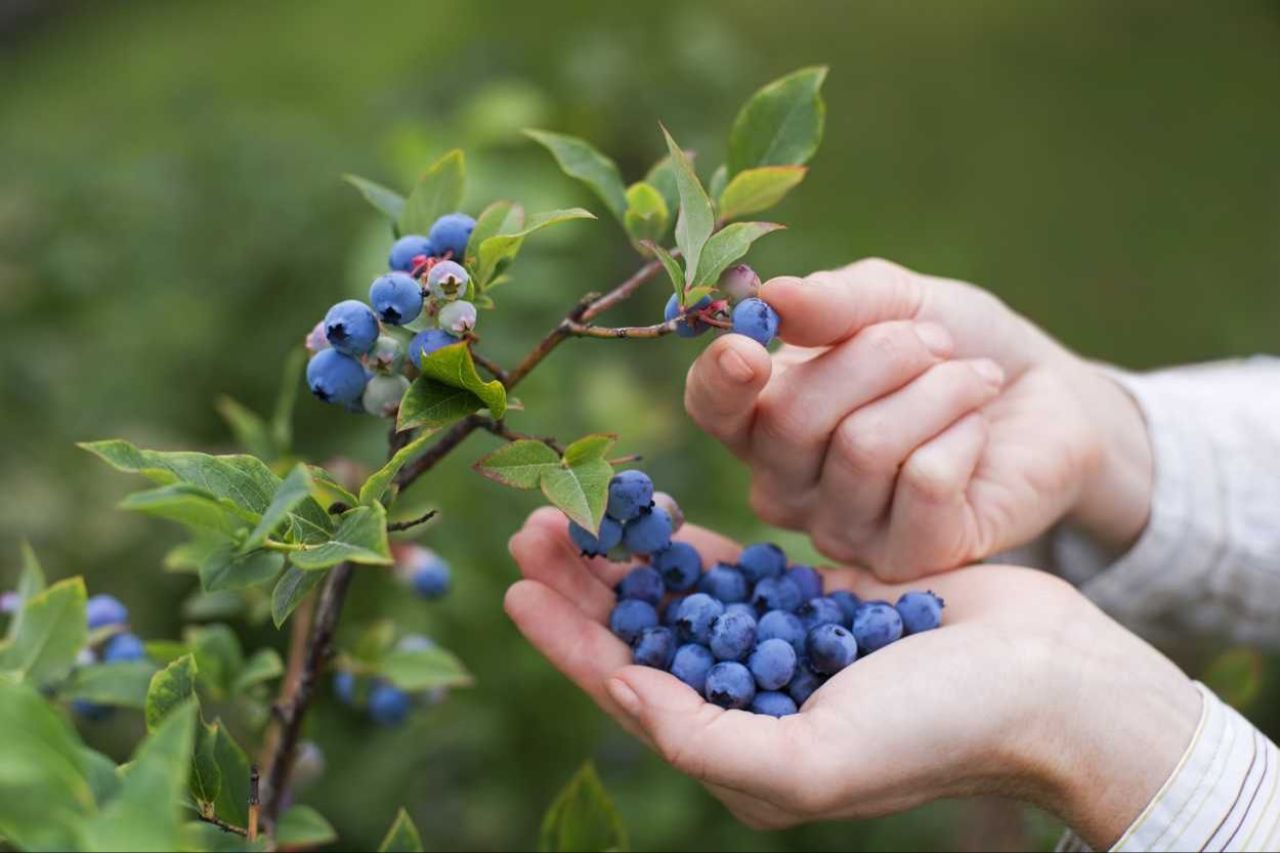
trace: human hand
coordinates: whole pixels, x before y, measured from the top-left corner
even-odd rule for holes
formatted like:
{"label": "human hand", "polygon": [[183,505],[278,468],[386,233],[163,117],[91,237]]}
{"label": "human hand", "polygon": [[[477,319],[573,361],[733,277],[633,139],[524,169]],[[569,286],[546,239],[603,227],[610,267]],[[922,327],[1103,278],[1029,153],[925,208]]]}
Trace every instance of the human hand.
{"label": "human hand", "polygon": [[867,566],[883,579],[903,580],[962,565],[1031,540],[1067,514],[1104,543],[1122,549],[1134,540],[1147,521],[1151,487],[1151,453],[1143,419],[1132,400],[1110,379],[983,290],[961,282],[921,275],[882,260],[863,260],[837,271],[770,280],[760,294],[781,316],[780,335],[788,343],[773,356],[745,336],[725,335],[709,346],[689,371],[684,402],[694,421],[749,464],[752,474],[751,507],[764,521],[808,532],[819,550],[835,560]]}
{"label": "human hand", "polygon": [[[1068,585],[1039,571],[997,566],[962,569],[930,579],[929,586],[948,602],[942,628],[902,639],[841,671],[811,696],[798,714],[778,719],[714,706],[667,672],[631,665],[631,652],[604,624],[615,602],[612,587],[632,566],[581,556],[567,536],[564,516],[554,509],[536,511],[509,545],[524,577],[506,593],[506,610],[529,641],[627,730],[651,746],[673,767],[699,780],[743,822],[756,828],[780,828],[804,821],[870,817],[903,810],[930,800],[989,792],[1029,799],[1058,814],[1099,849],[1115,839],[1149,801],[1175,766],[1197,723],[1200,699],[1192,683],[1161,655],[1112,621]],[[893,599],[905,588],[882,585],[863,571],[824,571],[828,589],[849,588],[862,597]],[[727,539],[687,523],[677,537],[699,548],[705,564],[736,559],[739,548]]]}

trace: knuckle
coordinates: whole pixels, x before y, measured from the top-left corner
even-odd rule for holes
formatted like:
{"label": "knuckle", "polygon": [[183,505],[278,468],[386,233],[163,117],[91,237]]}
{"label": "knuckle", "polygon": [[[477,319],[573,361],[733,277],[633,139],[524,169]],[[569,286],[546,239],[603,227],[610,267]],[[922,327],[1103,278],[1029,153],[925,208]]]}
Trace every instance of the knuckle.
{"label": "knuckle", "polygon": [[883,258],[874,256],[861,259],[850,264],[846,269],[850,275],[858,278],[887,280],[904,279],[910,275],[910,270],[898,264]]}
{"label": "knuckle", "polygon": [[805,413],[792,401],[780,393],[773,393],[761,398],[757,403],[755,422],[759,442],[763,445],[778,444],[794,444],[803,433],[806,425]]}
{"label": "knuckle", "polygon": [[920,498],[931,503],[941,503],[950,500],[958,491],[961,485],[957,469],[949,460],[937,453],[921,452],[911,456],[903,467],[900,477],[912,492]]}
{"label": "knuckle", "polygon": [[926,362],[928,357],[920,340],[905,322],[887,322],[870,326],[855,336],[860,359],[879,366]]}
{"label": "knuckle", "polygon": [[838,456],[856,470],[871,472],[893,467],[893,461],[889,458],[893,448],[893,437],[886,425],[870,417],[860,417],[856,415],[846,418],[837,429],[834,440]]}

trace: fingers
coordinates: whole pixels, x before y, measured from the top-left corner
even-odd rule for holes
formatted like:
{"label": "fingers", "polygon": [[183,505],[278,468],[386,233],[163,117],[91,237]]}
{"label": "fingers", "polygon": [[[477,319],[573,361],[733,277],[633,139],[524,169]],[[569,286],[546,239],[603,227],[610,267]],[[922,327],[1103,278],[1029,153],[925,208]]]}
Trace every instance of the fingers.
{"label": "fingers", "polygon": [[768,382],[772,368],[768,351],[743,335],[724,335],[711,344],[691,366],[686,379],[685,406],[692,419],[704,431],[723,442],[732,452],[739,454],[745,450],[747,436],[758,395]]}
{"label": "fingers", "polygon": [[836,271],[815,273],[804,279],[789,277],[774,278],[763,286],[760,296],[778,312],[780,319],[779,334],[784,341],[802,346],[833,345],[849,338],[867,326],[892,320],[910,320],[915,318],[922,307],[925,291],[921,277],[903,267],[878,259],[864,259]]}
{"label": "fingers", "polygon": [[[583,558],[568,537],[565,516],[557,510],[548,507],[534,513],[524,527],[510,541],[509,548],[524,577],[541,583],[577,607],[581,614],[598,623],[606,620],[615,603],[610,576],[615,571],[607,560]],[[626,571],[620,566],[616,569],[619,578]]]}

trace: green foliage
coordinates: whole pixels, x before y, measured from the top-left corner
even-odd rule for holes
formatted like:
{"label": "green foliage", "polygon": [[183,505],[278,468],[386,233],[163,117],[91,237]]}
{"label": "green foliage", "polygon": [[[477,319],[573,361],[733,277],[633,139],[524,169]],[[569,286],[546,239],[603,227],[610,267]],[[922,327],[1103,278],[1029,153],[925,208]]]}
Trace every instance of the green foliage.
{"label": "green foliage", "polygon": [[713,186],[712,193],[718,200],[718,207],[721,218],[728,221],[765,210],[777,204],[804,179],[808,168],[801,166],[767,166],[741,171],[718,192]]}
{"label": "green foliage", "polygon": [[474,469],[495,482],[521,489],[531,489],[540,486],[547,499],[579,524],[593,530],[598,529],[607,501],[608,482],[614,471],[605,457],[618,437],[612,434],[596,434],[586,436],[570,444],[560,457],[543,442],[532,440],[519,440],[499,448],[475,463]]}
{"label": "green foliage", "polygon": [[419,833],[412,820],[405,809],[401,808],[394,821],[378,848],[379,853],[422,853],[423,848]]}
{"label": "green foliage", "polygon": [[683,272],[678,262],[668,251],[658,244],[654,243],[648,243],[644,246],[660,263],[671,283],[679,304],[683,307],[687,306],[688,296]]}
{"label": "green foliage", "polygon": [[740,110],[731,129],[729,144],[728,171],[731,177],[754,167],[804,164],[814,155],[821,141],[825,118],[825,105],[819,92],[828,70],[824,67],[812,67],[799,70],[768,84],[756,92]]}
{"label": "green foliage", "polygon": [[475,463],[474,468],[477,472],[501,484],[520,489],[530,489],[537,488],[544,473],[560,465],[560,456],[544,442],[531,439],[521,439],[501,446]]}
{"label": "green foliage", "polygon": [[52,684],[65,678],[74,666],[78,652],[84,647],[88,636],[85,613],[86,591],[82,578],[72,578],[57,583],[23,601],[13,637],[0,647],[0,673],[7,671],[36,685]]}
{"label": "green foliage", "polygon": [[616,163],[585,141],[574,137],[547,131],[530,129],[525,134],[549,150],[562,170],[568,175],[586,184],[604,203],[606,207],[619,221],[623,221],[628,206],[625,186]]}
{"label": "green foliage", "polygon": [[342,179],[358,190],[366,201],[389,218],[392,222],[398,237],[400,233],[399,222],[404,213],[407,201],[400,194],[388,188],[370,180],[351,174],[345,174]]}
{"label": "green foliage", "polygon": [[271,598],[271,614],[274,626],[280,628],[297,607],[311,591],[322,583],[327,575],[327,571],[305,571],[294,565],[288,565],[273,586]]}
{"label": "green foliage", "polygon": [[586,761],[552,803],[543,820],[539,843],[540,853],[589,853],[593,851],[625,851],[629,849],[628,840],[619,814],[603,785],[592,763]]}
{"label": "green foliage", "polygon": [[313,487],[312,481],[306,465],[298,463],[290,472],[280,485],[267,508],[263,512],[256,525],[240,545],[240,554],[246,554],[263,546],[275,531],[289,520],[289,516],[305,501],[310,499]]}
{"label": "green foliage", "polygon": [[282,814],[276,828],[275,839],[277,845],[284,848],[301,847],[312,847],[328,844],[337,840],[336,832],[330,823],[314,809],[304,805],[298,805],[290,808]]}
{"label": "green foliage", "polygon": [[702,249],[714,230],[714,212],[710,201],[689,160],[664,126],[663,131],[672,161],[680,203],[675,229],[675,241],[685,260],[685,285],[693,284],[692,276],[697,266]]}
{"label": "green foliage", "polygon": [[376,667],[375,674],[381,676],[405,691],[417,692],[444,687],[464,687],[472,684],[473,680],[459,659],[451,653],[439,647],[425,649],[391,649]]}
{"label": "green foliage", "polygon": [[742,222],[728,225],[711,236],[704,248],[691,283],[697,285],[715,285],[720,275],[725,269],[747,253],[753,242],[763,236],[783,228],[783,226],[766,222]]}
{"label": "green foliage", "polygon": [[152,677],[145,701],[145,719],[148,731],[154,731],[172,711],[195,698],[197,665],[193,654],[187,654],[170,663]]}
{"label": "green foliage", "polygon": [[[477,249],[472,282],[481,293],[493,282],[496,275],[517,256],[527,236],[552,225],[580,219],[596,219],[594,215],[580,207],[546,212],[530,217],[527,222],[503,223],[498,232],[479,241]],[[511,209],[509,216],[514,220],[523,220],[523,215],[516,216],[516,212],[522,210],[517,206]]]}
{"label": "green foliage", "polygon": [[487,407],[494,418],[501,418],[507,407],[506,390],[499,380],[484,380],[478,373],[468,344],[464,341],[440,348],[422,359],[420,376],[412,384],[402,400],[396,428],[401,431],[419,427],[431,429],[440,427]]}
{"label": "green foliage", "polygon": [[405,464],[420,453],[434,435],[435,431],[430,429],[423,429],[420,434],[393,455],[390,460],[370,476],[360,488],[358,498],[360,505],[370,505],[383,500],[395,477]]}
{"label": "green foliage", "polygon": [[661,192],[651,184],[642,181],[631,185],[627,190],[627,208],[624,218],[624,227],[630,237],[638,244],[660,241],[665,234],[669,223],[669,210]]}
{"label": "green foliage", "polygon": [[351,562],[369,565],[388,565],[392,563],[387,536],[385,510],[380,503],[369,506],[359,506],[346,511],[340,517],[340,523],[331,540],[317,545],[305,545],[290,554],[290,562],[297,568],[307,571],[328,568],[342,562]]}
{"label": "green foliage", "polygon": [[428,168],[420,177],[410,193],[398,218],[399,234],[426,234],[435,220],[444,215],[458,211],[461,205],[465,186],[465,168],[463,152],[456,149],[447,153]]}
{"label": "green foliage", "polygon": [[138,709],[144,709],[151,680],[157,669],[155,664],[144,660],[133,661],[106,662],[75,669],[65,683],[58,688],[58,697],[70,700],[82,700],[91,702],[97,705]]}

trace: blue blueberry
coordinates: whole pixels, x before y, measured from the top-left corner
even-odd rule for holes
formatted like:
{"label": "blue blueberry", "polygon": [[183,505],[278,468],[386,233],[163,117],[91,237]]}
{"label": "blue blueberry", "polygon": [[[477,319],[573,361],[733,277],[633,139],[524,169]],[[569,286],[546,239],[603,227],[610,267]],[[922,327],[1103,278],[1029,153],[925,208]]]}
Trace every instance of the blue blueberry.
{"label": "blue blueberry", "polygon": [[766,346],[776,337],[779,326],[779,317],[772,307],[757,297],[749,297],[739,302],[732,311],[732,331],[749,337]]}
{"label": "blue blueberry", "polygon": [[365,369],[357,359],[330,348],[317,353],[307,364],[306,376],[309,389],[322,402],[350,407],[360,403],[368,380]]}
{"label": "blue blueberry", "polygon": [[111,595],[101,594],[89,598],[86,604],[87,625],[90,631],[105,627],[126,624],[128,620],[128,612],[126,607],[117,599]]}
{"label": "blue blueberry", "polygon": [[902,637],[904,628],[903,620],[896,609],[886,601],[870,601],[862,604],[856,612],[852,627],[852,631],[862,652],[868,654],[888,645]]}
{"label": "blue blueberry", "polygon": [[378,316],[383,322],[393,325],[401,325],[411,322],[420,315],[423,305],[423,296],[419,282],[404,272],[393,272],[376,278],[370,287],[369,300]]}
{"label": "blue blueberry", "polygon": [[715,664],[707,674],[704,690],[706,698],[713,703],[727,709],[744,709],[749,707],[756,693],[754,680],[749,671],[743,664],[729,661]]}
{"label": "blue blueberry", "polygon": [[429,551],[431,558],[414,567],[411,576],[412,586],[419,595],[429,600],[439,599],[448,593],[451,581],[451,572],[447,563]]}
{"label": "blue blueberry", "polygon": [[369,306],[358,300],[351,299],[340,302],[330,308],[324,319],[326,338],[333,349],[350,356],[362,356],[371,350],[379,335],[380,330],[377,316]]}
{"label": "blue blueberry", "polygon": [[810,631],[806,640],[806,657],[812,669],[821,674],[832,675],[846,667],[856,659],[859,646],[853,634],[842,626],[835,624],[824,624]]}
{"label": "blue blueberry", "polygon": [[781,638],[770,638],[760,642],[749,656],[747,665],[761,690],[778,690],[784,688],[792,679],[795,673],[798,660],[797,653],[791,644]]}
{"label": "blue blueberry", "polygon": [[772,543],[760,543],[749,545],[743,549],[737,564],[750,583],[754,584],[767,577],[776,577],[781,575],[786,567],[786,556],[780,547]]}
{"label": "blue blueberry", "polygon": [[114,709],[108,706],[81,699],[75,699],[69,704],[74,714],[92,722],[100,722],[112,716]]}
{"label": "blue blueberry", "polygon": [[835,601],[841,609],[843,615],[842,624],[847,628],[851,628],[853,619],[856,612],[857,607],[861,604],[861,600],[854,593],[844,590],[839,590],[829,593],[829,597]]}
{"label": "blue blueberry", "polygon": [[668,601],[663,612],[662,624],[667,627],[677,630],[679,615],[679,609],[682,603],[688,596],[684,595],[675,597]]}
{"label": "blue blueberry", "polygon": [[726,612],[717,617],[711,625],[708,644],[714,656],[719,660],[728,660],[739,661],[745,659],[756,644],[756,621],[752,616],[738,612]]}
{"label": "blue blueberry", "polygon": [[393,726],[402,723],[408,715],[412,704],[411,696],[390,683],[378,682],[370,690],[368,698],[368,712],[371,718],[380,725]]}
{"label": "blue blueberry", "polygon": [[715,663],[714,655],[705,646],[694,643],[686,643],[677,649],[670,667],[671,673],[700,694],[704,692],[708,673]]}
{"label": "blue blueberry", "polygon": [[741,613],[755,621],[758,615],[753,606],[746,602],[734,602],[725,605],[725,613]]}
{"label": "blue blueberry", "polygon": [[343,703],[350,706],[355,704],[356,695],[356,678],[351,672],[345,671],[339,671],[334,674],[333,681],[334,692]]}
{"label": "blue blueberry", "polygon": [[637,664],[665,670],[672,664],[676,651],[677,641],[674,633],[670,628],[660,626],[644,629],[633,643],[633,662]]}
{"label": "blue blueberry", "polygon": [[749,586],[745,575],[735,567],[724,563],[718,563],[704,574],[698,584],[698,590],[709,594],[726,604],[747,601],[749,597]]}
{"label": "blue blueberry", "polygon": [[432,296],[439,302],[451,302],[461,298],[466,294],[469,281],[469,275],[461,264],[451,261],[442,261],[432,266],[427,276],[427,286]]}
{"label": "blue blueberry", "polygon": [[789,694],[798,706],[802,706],[808,699],[825,681],[826,677],[816,672],[804,661],[799,661],[797,665],[795,674],[787,689]]}
{"label": "blue blueberry", "polygon": [[628,573],[617,585],[617,595],[620,600],[633,599],[644,601],[656,607],[661,601],[665,590],[661,575],[653,568],[649,566],[639,566]]}
{"label": "blue blueberry", "polygon": [[664,510],[653,508],[626,522],[623,531],[623,546],[631,553],[641,555],[650,554],[665,549],[671,544],[672,528],[671,518]]}
{"label": "blue blueberry", "polygon": [[772,610],[794,611],[805,599],[800,589],[791,577],[784,575],[780,577],[766,577],[757,583],[752,594],[751,602],[759,612],[766,612]]}
{"label": "blue blueberry", "polygon": [[611,517],[620,521],[629,521],[639,516],[643,510],[648,509],[653,502],[654,490],[653,483],[647,474],[638,470],[625,470],[613,476],[609,483],[606,513]]}
{"label": "blue blueberry", "polygon": [[769,639],[780,639],[792,646],[798,656],[804,654],[807,632],[799,617],[793,613],[782,610],[770,610],[759,618],[757,628],[757,642],[763,642]]}
{"label": "blue blueberry", "polygon": [[444,347],[459,343],[458,338],[440,329],[428,329],[416,334],[411,340],[406,351],[406,357],[414,367],[420,368],[423,358]]}
{"label": "blue blueberry", "polygon": [[[710,326],[699,319],[680,319],[675,328],[675,333],[681,338],[695,338],[709,330]],[[664,321],[668,322],[685,313],[680,306],[677,296],[673,293],[666,305],[664,311]],[[686,310],[691,311],[703,309],[711,304],[711,296],[705,296],[693,306]]]}
{"label": "blue blueberry", "polygon": [[476,223],[473,218],[463,213],[456,212],[442,216],[434,222],[428,233],[428,239],[439,255],[451,254],[453,259],[459,261],[463,259],[470,236]]}
{"label": "blue blueberry", "polygon": [[809,631],[823,624],[837,624],[844,627],[844,613],[837,602],[828,596],[812,598],[800,605],[796,612],[804,626],[805,630]]}
{"label": "blue blueberry", "polygon": [[904,631],[908,635],[934,629],[941,625],[944,600],[930,591],[910,591],[900,597],[895,607],[902,620]]}
{"label": "blue blueberry", "polygon": [[659,623],[657,612],[653,605],[637,599],[628,599],[619,602],[614,608],[610,616],[609,624],[612,632],[626,643],[631,644],[647,628],[657,627]]}
{"label": "blue blueberry", "polygon": [[622,536],[622,525],[613,519],[606,516],[602,520],[598,535],[594,534],[571,520],[569,524],[569,535],[574,544],[587,556],[602,556],[620,544]]}
{"label": "blue blueberry", "polygon": [[802,601],[823,596],[823,579],[821,574],[814,568],[804,565],[796,565],[789,569],[786,573],[795,583],[801,593]]}
{"label": "blue blueberry", "polygon": [[680,604],[677,619],[677,629],[682,641],[699,643],[705,646],[709,644],[712,623],[724,613],[724,605],[713,597],[704,593],[695,593],[684,599]]}
{"label": "blue blueberry", "polygon": [[144,660],[146,656],[146,651],[142,640],[132,633],[123,633],[111,637],[105,644],[102,654],[102,660],[107,663]]}
{"label": "blue blueberry", "polygon": [[660,574],[668,590],[680,592],[691,590],[701,577],[702,571],[702,558],[695,547],[687,543],[673,541],[669,547],[653,554],[651,564]]}
{"label": "blue blueberry", "polygon": [[430,257],[437,254],[431,242],[427,237],[419,235],[406,235],[395,241],[390,251],[389,260],[389,266],[390,270],[408,273],[412,271],[414,258],[420,256]]}
{"label": "blue blueberry", "polygon": [[797,705],[787,693],[773,691],[764,691],[756,694],[749,708],[753,713],[772,716],[778,718],[798,713]]}

